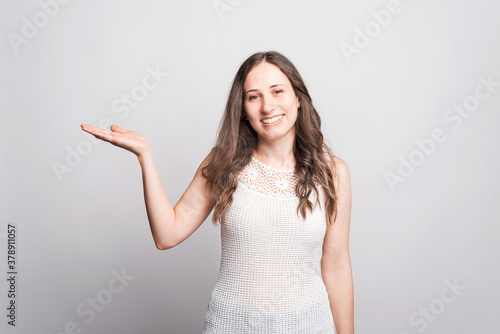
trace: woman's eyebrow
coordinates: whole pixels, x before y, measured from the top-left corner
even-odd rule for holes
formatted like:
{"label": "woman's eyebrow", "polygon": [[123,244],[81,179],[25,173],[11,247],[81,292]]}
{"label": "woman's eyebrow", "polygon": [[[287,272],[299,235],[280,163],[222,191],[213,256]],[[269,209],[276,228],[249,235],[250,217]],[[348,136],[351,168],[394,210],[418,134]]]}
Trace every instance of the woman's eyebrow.
{"label": "woman's eyebrow", "polygon": [[[269,88],[273,88],[279,86],[286,86],[283,84],[274,84],[270,86],[269,87]],[[245,93],[246,96],[249,92],[258,91],[258,89],[249,89],[251,90],[247,90]]]}

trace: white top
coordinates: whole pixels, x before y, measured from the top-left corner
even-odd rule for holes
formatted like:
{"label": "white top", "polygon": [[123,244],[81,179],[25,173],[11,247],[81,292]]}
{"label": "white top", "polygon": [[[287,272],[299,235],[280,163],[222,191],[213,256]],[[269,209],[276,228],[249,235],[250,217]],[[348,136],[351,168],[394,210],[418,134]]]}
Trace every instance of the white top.
{"label": "white top", "polygon": [[273,168],[264,164],[252,156],[251,162],[238,174],[238,186],[233,195],[233,200],[221,225],[221,241],[222,245],[220,271],[216,284],[209,298],[203,334],[282,333],[337,334],[325,285],[321,273],[322,246],[326,230],[326,222],[324,210],[324,193],[319,185],[321,206],[315,205],[316,195],[313,190],[310,199],[315,207],[313,212],[308,211],[306,221],[297,210],[299,199],[295,195],[295,186],[298,180],[294,173],[294,169],[285,170]]}

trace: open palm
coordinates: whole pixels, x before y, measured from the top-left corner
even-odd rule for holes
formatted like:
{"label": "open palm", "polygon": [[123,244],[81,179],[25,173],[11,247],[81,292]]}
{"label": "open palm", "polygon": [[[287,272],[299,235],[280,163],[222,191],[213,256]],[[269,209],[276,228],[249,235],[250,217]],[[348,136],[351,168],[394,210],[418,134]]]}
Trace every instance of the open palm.
{"label": "open palm", "polygon": [[125,149],[133,153],[138,156],[146,152],[150,147],[148,142],[145,136],[137,132],[133,131],[129,131],[124,129],[119,126],[115,125],[111,125],[110,129],[111,131],[103,129],[98,128],[91,125],[81,124],[82,129],[87,132],[93,135],[97,138],[110,143],[114,145]]}

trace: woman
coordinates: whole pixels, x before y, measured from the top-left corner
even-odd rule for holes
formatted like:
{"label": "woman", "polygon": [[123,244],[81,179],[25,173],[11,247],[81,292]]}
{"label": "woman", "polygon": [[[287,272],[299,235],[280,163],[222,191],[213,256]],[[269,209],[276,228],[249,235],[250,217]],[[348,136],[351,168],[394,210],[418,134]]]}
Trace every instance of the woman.
{"label": "woman", "polygon": [[354,334],[353,287],[348,241],[351,205],[350,175],[346,164],[333,154],[322,138],[321,121],[299,72],[286,57],[276,51],[256,53],[245,60],[234,78],[215,145],[200,165],[191,183],[176,205],[172,207],[161,184],[150,147],[145,137],[112,124],[110,131],[83,124],[81,128],[97,137],[136,154],[141,165],[146,207],[151,230],[157,248],[162,250],[174,247],[190,236],[205,220],[214,208],[213,223],[221,222],[222,253],[219,277],[209,299],[203,334],[218,333],[327,333]]}

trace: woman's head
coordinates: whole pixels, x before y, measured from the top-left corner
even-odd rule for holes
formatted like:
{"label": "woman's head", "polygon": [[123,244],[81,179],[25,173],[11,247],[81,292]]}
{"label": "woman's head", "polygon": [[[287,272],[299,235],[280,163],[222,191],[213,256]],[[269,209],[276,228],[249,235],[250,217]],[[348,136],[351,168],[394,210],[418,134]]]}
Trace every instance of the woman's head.
{"label": "woman's head", "polygon": [[[249,146],[256,147],[259,136],[270,136],[291,135],[295,136],[304,132],[304,125],[313,123],[313,126],[319,126],[320,119],[312,105],[309,93],[299,72],[290,60],[280,53],[272,51],[254,53],[244,61],[237,72],[232,84],[226,108],[225,118],[232,121],[231,128],[240,128],[240,138]],[[278,127],[264,125],[261,120],[274,115],[285,115]],[[283,85],[273,87],[273,85]]]}
{"label": "woman's head", "polygon": [[[317,185],[320,184],[326,192],[326,204],[327,222],[336,210],[336,198],[330,161],[334,155],[323,139],[320,116],[312,104],[312,100],[301,76],[290,60],[276,51],[254,53],[242,63],[233,80],[223,116],[218,131],[216,144],[212,151],[211,162],[203,170],[215,209],[213,219],[214,223],[222,219],[225,212],[232,201],[232,195],[237,186],[237,175],[245,165],[249,163],[253,152],[262,138],[271,139],[280,136],[291,136],[293,140],[293,151],[296,162],[294,172],[300,180],[296,187],[296,194],[300,199],[298,207],[305,219],[307,209],[312,209],[312,204],[308,199],[312,189],[318,193]],[[263,123],[262,119],[275,115],[284,115],[283,119],[270,126]]]}
{"label": "woman's head", "polygon": [[258,140],[271,141],[278,138],[288,137],[290,143],[293,143],[295,136],[295,122],[297,118],[298,110],[300,103],[287,76],[276,66],[268,62],[262,61],[250,70],[247,75],[244,82],[243,103],[243,111],[245,120],[257,134]]}

